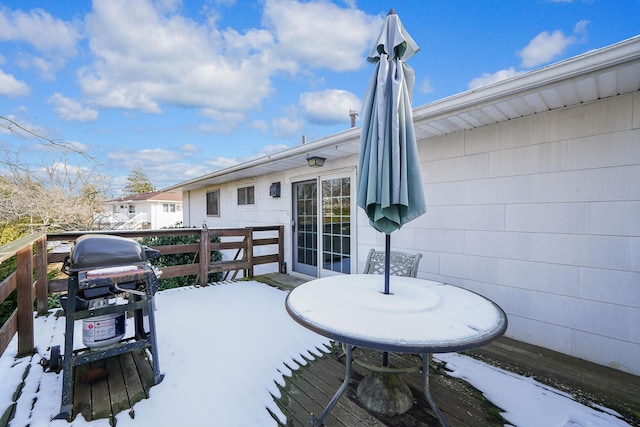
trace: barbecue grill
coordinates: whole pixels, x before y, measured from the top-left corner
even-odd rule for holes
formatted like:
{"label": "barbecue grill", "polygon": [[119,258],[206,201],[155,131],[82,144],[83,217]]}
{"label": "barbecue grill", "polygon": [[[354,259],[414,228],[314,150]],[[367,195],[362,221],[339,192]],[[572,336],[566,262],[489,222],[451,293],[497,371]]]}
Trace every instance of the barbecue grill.
{"label": "barbecue grill", "polygon": [[[60,356],[60,346],[51,347],[50,370],[63,369],[63,384],[61,410],[56,419],[72,419],[73,367],[139,349],[149,349],[151,353],[155,384],[161,382],[163,377],[159,368],[154,312],[154,296],[158,289],[157,272],[148,261],[159,256],[159,251],[143,246],[132,240],[115,236],[92,234],[82,236],[76,240],[63,266],[63,270],[68,276],[68,292],[61,299],[66,318],[64,357]],[[74,351],[74,323],[78,320],[83,320],[83,344],[88,347]],[[135,332],[133,337],[125,339],[125,315],[128,311],[134,316]],[[145,314],[148,321],[145,330]]]}

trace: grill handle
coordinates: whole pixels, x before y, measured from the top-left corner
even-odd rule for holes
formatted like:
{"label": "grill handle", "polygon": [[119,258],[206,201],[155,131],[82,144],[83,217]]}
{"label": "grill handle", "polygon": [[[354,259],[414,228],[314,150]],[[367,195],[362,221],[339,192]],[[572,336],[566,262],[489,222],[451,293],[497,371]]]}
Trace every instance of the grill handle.
{"label": "grill handle", "polygon": [[140,291],[131,289],[124,289],[120,287],[117,283],[114,283],[113,285],[115,289],[119,291],[124,293],[128,293],[141,296],[146,296],[146,294],[144,291]]}

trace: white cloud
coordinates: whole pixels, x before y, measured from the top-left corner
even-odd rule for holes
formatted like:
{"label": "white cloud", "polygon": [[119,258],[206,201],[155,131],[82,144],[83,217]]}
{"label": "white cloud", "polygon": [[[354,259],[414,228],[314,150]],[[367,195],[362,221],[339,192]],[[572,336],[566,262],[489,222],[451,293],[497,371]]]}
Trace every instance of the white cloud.
{"label": "white cloud", "polygon": [[269,126],[267,122],[263,120],[254,120],[250,125],[250,127],[255,129],[261,132],[266,132],[269,128]]}
{"label": "white cloud", "polygon": [[317,1],[301,2],[293,0],[266,0],[265,5],[264,20],[268,28],[273,29],[278,45],[279,59],[283,61],[287,58],[296,61],[296,65],[303,64],[309,67],[320,67],[335,71],[355,70],[365,65],[361,53],[369,50],[374,39],[380,31],[384,17],[367,15],[363,12],[354,8],[343,9],[328,1]]}
{"label": "white cloud", "polygon": [[269,34],[261,30],[252,30],[242,35],[233,30],[223,31],[176,14],[164,13],[147,0],[134,2],[115,0],[107,2],[95,2],[93,11],[87,18],[86,30],[90,40],[90,48],[95,57],[93,63],[80,71],[80,84],[86,96],[98,106],[139,110],[159,114],[163,103],[188,107],[209,108],[221,111],[246,111],[257,107],[272,90],[270,76],[278,66],[276,61],[268,61],[273,42]]}
{"label": "white cloud", "polygon": [[303,121],[298,118],[292,117],[280,117],[272,121],[272,132],[274,137],[283,139],[290,138],[296,135],[300,134],[300,132],[303,127]]}
{"label": "white cloud", "polygon": [[6,9],[0,9],[0,40],[7,41],[21,41],[29,44],[41,52],[62,55],[68,57],[76,54],[76,45],[79,34],[76,23],[68,23],[54,18],[48,13],[41,9],[34,9],[28,13],[18,10],[12,12]]}
{"label": "white cloud", "polygon": [[[295,73],[302,69],[312,81],[311,69],[320,67],[335,71],[354,70],[367,64],[362,58],[382,25],[383,17],[368,15],[353,7],[343,7],[321,0],[301,2],[290,0],[266,0],[263,4],[263,28],[250,28],[240,32],[231,28],[221,29],[218,25],[220,8],[205,6],[200,10],[205,19],[201,22],[180,14],[184,8],[180,1],[168,0],[161,2],[113,0],[106,2],[94,2],[92,12],[86,17],[85,32],[94,60],[78,71],[79,83],[87,102],[96,107],[137,110],[148,113],[162,113],[166,105],[200,109],[212,122],[203,123],[192,129],[200,134],[229,133],[245,120],[248,112],[259,109],[264,99],[273,94],[273,77],[283,72]],[[351,101],[344,112],[323,113],[309,104],[307,118],[318,123],[333,123],[348,116],[348,109],[359,109]],[[276,135],[287,137],[301,128],[301,120],[288,118],[274,121],[272,129]],[[265,122],[251,125],[264,131],[267,127]]]}
{"label": "white cloud", "polygon": [[314,92],[307,92],[300,95],[300,104],[302,107],[305,115],[310,122],[324,125],[328,124],[349,123],[349,114],[350,110],[359,111],[361,107],[361,103],[357,96],[347,91],[332,89]]}
{"label": "white cloud", "polygon": [[91,108],[86,108],[76,101],[66,97],[59,93],[55,93],[46,101],[50,104],[54,106],[54,111],[57,116],[65,120],[71,121],[84,122],[95,121],[98,117],[98,111]]}
{"label": "white cloud", "polygon": [[189,156],[196,154],[200,151],[200,148],[194,144],[188,143],[180,147],[181,150]]}
{"label": "white cloud", "polygon": [[563,54],[568,47],[582,40],[586,37],[586,27],[590,21],[582,20],[577,23],[574,27],[572,35],[565,35],[561,30],[556,30],[552,32],[544,31],[540,33],[525,46],[518,54],[522,60],[522,67],[527,68],[531,68],[546,63]]}
{"label": "white cloud", "polygon": [[210,166],[214,167],[216,169],[222,169],[233,166],[239,163],[240,162],[238,160],[224,157],[216,157],[214,158],[208,159],[205,163]]}
{"label": "white cloud", "polygon": [[586,41],[587,31],[587,27],[590,22],[591,21],[585,20],[580,20],[574,27],[574,33],[578,38],[579,36],[579,42],[583,42]]}
{"label": "white cloud", "polygon": [[428,94],[433,92],[434,88],[429,78],[425,77],[420,84],[418,88],[419,92],[423,94]]}
{"label": "white cloud", "polygon": [[[84,166],[78,166],[69,164],[65,162],[54,162],[49,169],[53,171],[61,172],[70,175],[81,175],[86,173],[90,173],[92,171],[88,167]],[[43,168],[40,170],[44,171],[47,169]]]}
{"label": "white cloud", "polygon": [[64,66],[67,59],[76,55],[77,51],[77,43],[80,37],[79,22],[67,22],[53,17],[47,12],[41,9],[34,9],[27,13],[20,10],[12,11],[5,8],[0,10],[0,41],[10,41],[24,43],[34,48],[39,54],[19,51],[16,61],[18,65],[29,68],[36,68],[42,77],[49,80],[53,79],[56,71]]}
{"label": "white cloud", "polygon": [[[225,168],[235,165],[248,159],[234,159],[220,156],[207,159],[197,158],[197,164],[190,163],[194,159],[193,155],[201,150],[191,144],[185,144],[176,149],[142,149],[138,150],[127,148],[113,151],[108,154],[108,159],[120,170],[130,171],[137,165],[141,165],[143,172],[157,189],[161,189],[173,184],[209,173],[213,170]],[[121,185],[127,182],[122,180]]]}
{"label": "white cloud", "polygon": [[181,156],[175,151],[158,148],[152,149],[133,150],[130,148],[123,148],[123,149],[110,152],[107,156],[109,160],[114,160],[126,167],[131,168],[138,164],[144,164],[146,167],[154,163],[159,163],[170,162],[173,160],[180,160]]}
{"label": "white cloud", "polygon": [[474,78],[468,85],[469,89],[475,89],[479,87],[484,86],[513,77],[521,73],[517,71],[512,67],[510,68],[501,70],[492,74],[488,73],[484,73],[479,77]]}
{"label": "white cloud", "polygon": [[13,76],[5,73],[0,69],[0,95],[5,96],[16,97],[29,95],[30,91],[29,86],[25,82],[18,80]]}
{"label": "white cloud", "polygon": [[[114,169],[130,171],[139,164],[142,168],[143,172],[156,188],[160,189],[180,181],[190,178],[189,173],[197,169],[197,177],[211,171],[205,166],[193,166],[184,160],[192,156],[188,149],[183,146],[176,150],[168,149],[144,149],[136,150],[128,147],[112,151],[106,155],[110,162],[110,167]],[[114,183],[117,186],[123,186],[126,182],[117,178]]]}
{"label": "white cloud", "polygon": [[[586,39],[587,27],[590,21],[581,20],[574,26],[572,35],[567,36],[561,30],[556,30],[552,32],[544,31],[540,33],[529,42],[518,54],[521,58],[523,68],[531,68],[546,63],[563,54],[568,47],[576,43],[582,42]],[[473,79],[468,85],[469,89],[473,89],[513,77],[524,71],[518,71],[513,67],[492,73],[485,73],[480,76]]]}
{"label": "white cloud", "polygon": [[201,124],[197,128],[198,133],[209,134],[228,134],[232,132],[238,123],[244,122],[245,114],[238,112],[224,112],[209,108],[202,109],[202,114],[213,121],[213,122]]}
{"label": "white cloud", "polygon": [[78,153],[88,153],[88,147],[84,144],[80,142],[76,141],[62,141],[58,140],[56,145],[42,144],[32,145],[31,149],[43,152],[53,152],[57,153],[64,152],[71,150]]}
{"label": "white cloud", "polygon": [[25,52],[19,52],[15,61],[15,62],[19,67],[27,69],[34,68],[41,78],[45,80],[54,81],[56,72],[64,66],[66,59],[61,57],[46,58],[36,55],[29,54]]}

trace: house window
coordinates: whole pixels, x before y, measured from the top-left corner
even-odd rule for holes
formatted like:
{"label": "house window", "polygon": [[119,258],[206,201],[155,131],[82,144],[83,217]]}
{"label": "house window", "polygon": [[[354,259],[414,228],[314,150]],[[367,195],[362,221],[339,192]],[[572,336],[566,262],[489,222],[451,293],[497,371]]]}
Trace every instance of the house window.
{"label": "house window", "polygon": [[252,205],[255,203],[254,198],[254,186],[250,186],[248,187],[244,187],[238,188],[237,192],[238,196],[238,205]]}
{"label": "house window", "polygon": [[176,204],[172,204],[164,203],[163,206],[163,212],[176,212]]}
{"label": "house window", "polygon": [[220,190],[215,190],[206,193],[206,210],[207,216],[211,216],[218,217],[220,216]]}

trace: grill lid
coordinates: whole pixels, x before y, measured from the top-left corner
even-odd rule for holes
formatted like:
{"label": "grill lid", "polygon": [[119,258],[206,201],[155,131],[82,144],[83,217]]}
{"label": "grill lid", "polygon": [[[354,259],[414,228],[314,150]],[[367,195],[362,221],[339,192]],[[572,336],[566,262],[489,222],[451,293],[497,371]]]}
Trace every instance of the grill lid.
{"label": "grill lid", "polygon": [[117,236],[93,234],[91,235],[83,235],[76,240],[70,252],[68,263],[68,271],[73,272],[90,269],[116,266],[142,264],[147,262],[147,260],[157,257],[159,252],[141,245],[135,241]]}

